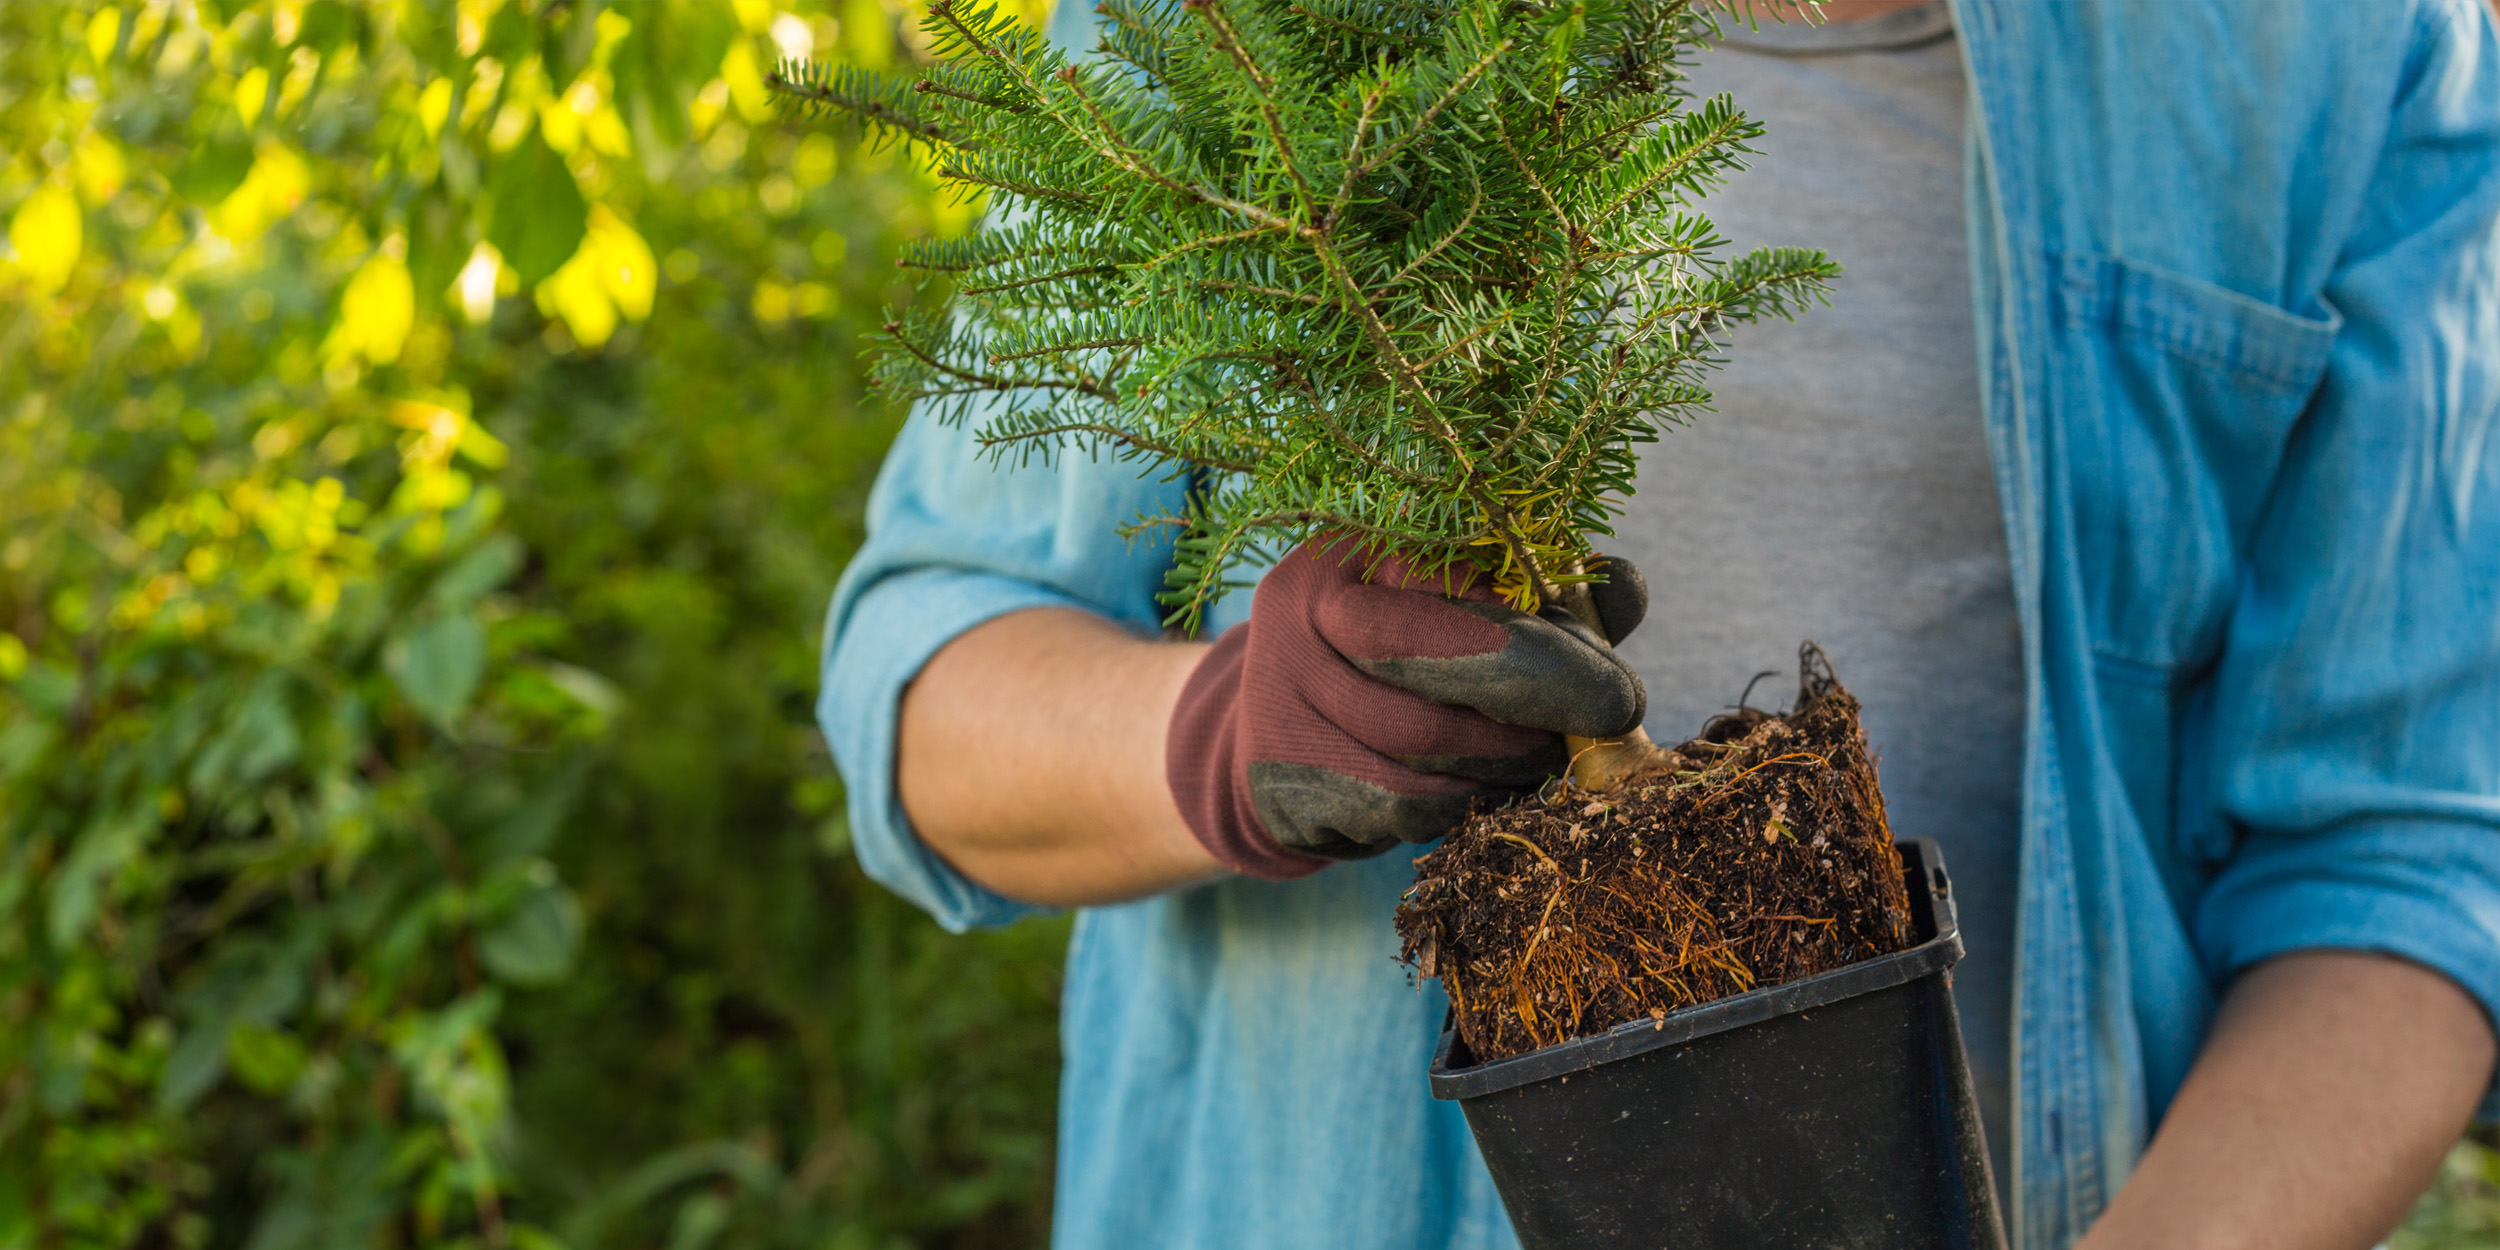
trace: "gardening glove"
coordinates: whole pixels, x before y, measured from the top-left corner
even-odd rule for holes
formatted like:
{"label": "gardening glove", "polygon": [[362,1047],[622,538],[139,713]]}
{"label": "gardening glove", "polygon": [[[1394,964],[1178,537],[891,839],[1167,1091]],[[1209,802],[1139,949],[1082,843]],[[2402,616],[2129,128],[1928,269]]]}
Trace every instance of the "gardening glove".
{"label": "gardening glove", "polygon": [[[1483,577],[1465,566],[1425,579],[1395,559],[1378,564],[1352,539],[1322,537],[1294,548],[1258,585],[1250,619],[1221,636],[1188,680],[1169,725],[1166,779],[1192,831],[1218,860],[1245,875],[1278,881],[1306,875],[1333,861],[1376,855],[1396,842],[1427,843],[1452,829],[1479,799],[1504,796],[1539,784],[1569,763],[1560,736],[1613,737],[1641,724],[1646,694],[1637,674],[1596,634],[1558,605],[1532,615],[1500,604]],[[1646,610],[1645,588],[1628,563],[1611,561],[1597,604],[1611,640],[1621,640]]]}

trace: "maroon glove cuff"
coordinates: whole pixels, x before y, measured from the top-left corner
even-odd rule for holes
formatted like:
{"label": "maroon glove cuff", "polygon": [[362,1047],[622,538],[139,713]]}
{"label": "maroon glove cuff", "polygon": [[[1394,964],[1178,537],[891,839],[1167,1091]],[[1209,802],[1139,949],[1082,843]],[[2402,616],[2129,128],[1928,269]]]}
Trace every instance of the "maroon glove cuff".
{"label": "maroon glove cuff", "polygon": [[1238,740],[1243,728],[1233,710],[1239,706],[1250,632],[1245,624],[1222,634],[1186,683],[1168,728],[1166,758],[1166,781],[1194,835],[1214,858],[1236,873],[1263,880],[1284,881],[1309,876],[1334,861],[1318,855],[1286,848],[1264,834],[1246,778],[1209,774],[1243,757]]}

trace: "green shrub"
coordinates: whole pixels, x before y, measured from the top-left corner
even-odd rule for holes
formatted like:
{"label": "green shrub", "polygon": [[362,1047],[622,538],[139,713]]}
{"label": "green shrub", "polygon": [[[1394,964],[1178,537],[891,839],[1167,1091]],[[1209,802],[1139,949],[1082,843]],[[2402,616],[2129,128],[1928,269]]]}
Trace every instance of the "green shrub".
{"label": "green shrub", "polygon": [[747,3],[0,5],[0,208],[11,246],[0,254],[0,1245],[1028,1245],[1045,1222],[1059,927],[953,940],[860,879],[847,857],[837,781],[811,726],[816,624],[896,414],[861,401],[854,342],[874,324],[901,240],[960,228],[972,207],[937,200],[924,173],[776,125],[756,69],[796,40],[869,64],[899,55],[902,15],[860,0],[783,12]]}

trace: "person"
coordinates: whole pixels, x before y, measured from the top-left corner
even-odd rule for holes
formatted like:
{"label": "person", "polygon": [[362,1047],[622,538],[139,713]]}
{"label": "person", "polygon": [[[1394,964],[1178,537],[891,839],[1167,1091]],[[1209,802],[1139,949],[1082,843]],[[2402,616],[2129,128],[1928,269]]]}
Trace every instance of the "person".
{"label": "person", "polygon": [[[1760,159],[1708,205],[1737,241],[1825,246],[1848,267],[1830,309],[1736,334],[1715,417],[1656,446],[1611,549],[1657,589],[1646,620],[1619,640],[1663,740],[1681,738],[1802,637],[1817,636],[1865,703],[1897,829],[1944,843],[1972,948],[1956,988],[2018,1246],[2360,1248],[2391,1229],[2493,1085],[2500,954],[2500,48],[2480,0],[1950,0],[1830,0],[1823,28],[1732,27],[1695,74],[1769,122]],[[1425,1089],[1445,1001],[1397,967],[1390,917],[1416,854],[1470,796],[1516,784],[1566,726],[1518,702],[1517,664],[1597,700],[1622,692],[1603,648],[1351,574],[1319,544],[1288,552],[1255,591],[1226,597],[1195,641],[1157,632],[1165,548],[1116,536],[1120,521],[1169,508],[1181,487],[1111,460],[998,470],[958,430],[914,417],[896,440],[828,620],[820,718],[848,782],[855,844],[866,870],[956,930],[1080,907],[1066,972],[1055,1244],[1065,1247],[1492,1247],[1516,1245],[1458,1110]],[[1081,43],[1090,14],[1066,4],[1053,35]]]}

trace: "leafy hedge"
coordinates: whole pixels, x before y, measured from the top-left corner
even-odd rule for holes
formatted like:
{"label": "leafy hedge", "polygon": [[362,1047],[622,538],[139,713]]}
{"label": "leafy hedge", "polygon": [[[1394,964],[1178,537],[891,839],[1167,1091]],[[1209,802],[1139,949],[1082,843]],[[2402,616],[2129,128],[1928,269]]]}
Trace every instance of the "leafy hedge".
{"label": "leafy hedge", "polygon": [[1027,1245],[1045,1223],[1059,928],[951,940],[859,878],[847,857],[837,781],[810,724],[816,625],[895,415],[861,400],[853,342],[873,326],[899,241],[966,221],[909,165],[776,125],[756,69],[795,44],[873,64],[904,54],[902,15],[861,0],[781,11],[754,3],[315,3],[0,5],[0,215],[10,226],[0,261],[0,1245]]}

